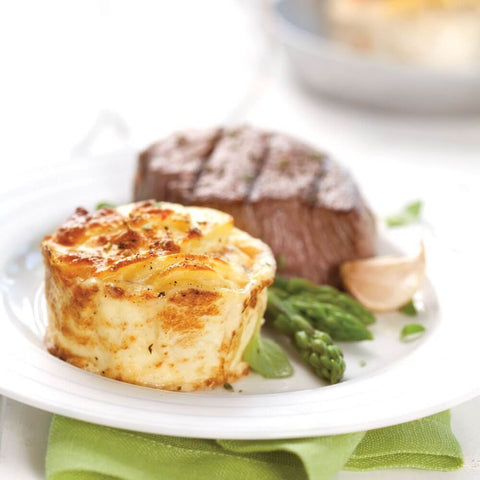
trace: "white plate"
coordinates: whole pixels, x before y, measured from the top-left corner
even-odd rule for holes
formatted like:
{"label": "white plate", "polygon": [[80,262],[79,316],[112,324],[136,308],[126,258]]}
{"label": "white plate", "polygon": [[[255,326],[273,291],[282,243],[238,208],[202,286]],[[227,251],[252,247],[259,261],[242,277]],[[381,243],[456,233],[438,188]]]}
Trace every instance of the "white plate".
{"label": "white plate", "polygon": [[279,40],[284,46],[296,73],[305,84],[317,91],[338,98],[380,108],[398,110],[404,112],[431,113],[471,113],[480,111],[480,66],[472,69],[445,71],[406,65],[379,59],[354,52],[343,46],[329,40],[324,32],[325,28],[317,22],[319,15],[311,11],[311,2],[292,0],[282,0],[275,5],[274,14],[277,26]]}
{"label": "white plate", "polygon": [[[295,353],[289,350],[296,372],[291,379],[267,380],[253,374],[235,384],[236,394],[220,389],[211,392],[181,393],[156,390],[111,380],[78,369],[48,354],[44,347],[45,309],[42,283],[43,271],[39,249],[41,237],[53,229],[78,205],[92,206],[100,200],[127,201],[130,197],[134,159],[128,155],[123,158],[117,157],[68,165],[37,177],[22,187],[4,196],[0,203],[1,234],[0,239],[0,291],[0,392],[25,403],[50,411],[101,424],[148,432],[208,438],[281,438],[343,433],[384,426],[414,419],[450,407],[479,393],[478,367],[480,363],[478,344],[480,322],[473,317],[478,310],[472,284],[468,282],[468,265],[449,247],[443,247],[425,229],[429,279],[420,295],[425,309],[417,321],[425,324],[427,332],[421,340],[410,343],[399,342],[400,327],[413,320],[399,314],[383,315],[373,327],[375,341],[343,345],[347,364],[345,380],[336,386],[326,386],[296,359]],[[392,244],[404,244],[405,238],[418,241],[419,231],[398,229],[387,235],[382,233],[382,248],[392,250]],[[408,171],[405,178],[412,178]]]}

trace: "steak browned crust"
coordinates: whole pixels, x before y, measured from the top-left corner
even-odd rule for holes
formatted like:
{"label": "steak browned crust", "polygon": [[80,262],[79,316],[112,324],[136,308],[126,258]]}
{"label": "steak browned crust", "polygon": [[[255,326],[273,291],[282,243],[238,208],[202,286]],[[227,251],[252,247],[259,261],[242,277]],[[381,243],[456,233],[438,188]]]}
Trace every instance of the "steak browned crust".
{"label": "steak browned crust", "polygon": [[215,129],[175,133],[163,140],[152,145],[140,154],[134,194],[136,200],[151,199],[206,206],[222,210],[234,216],[236,226],[267,242],[275,254],[284,258],[285,266],[281,273],[308,278],[318,283],[339,284],[338,267],[343,261],[373,256],[375,246],[375,222],[350,174],[333,160],[309,146],[285,134],[268,132],[245,126],[233,129]]}

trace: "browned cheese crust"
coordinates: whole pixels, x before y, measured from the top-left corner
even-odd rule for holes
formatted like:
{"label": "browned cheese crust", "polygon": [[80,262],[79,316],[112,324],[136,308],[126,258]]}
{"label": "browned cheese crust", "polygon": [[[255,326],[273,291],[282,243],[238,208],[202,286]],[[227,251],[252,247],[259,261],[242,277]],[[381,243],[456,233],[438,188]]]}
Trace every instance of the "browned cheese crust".
{"label": "browned cheese crust", "polygon": [[46,342],[50,353],[76,366],[119,380],[166,389],[187,391],[211,387],[234,381],[249,371],[242,359],[243,351],[262,318],[266,302],[266,288],[273,280],[275,262],[270,250],[266,245],[234,227],[232,216],[209,209],[145,201],[116,208],[104,208],[92,213],[80,207],[51,235],[43,239],[42,248],[46,270],[46,294],[49,318]]}

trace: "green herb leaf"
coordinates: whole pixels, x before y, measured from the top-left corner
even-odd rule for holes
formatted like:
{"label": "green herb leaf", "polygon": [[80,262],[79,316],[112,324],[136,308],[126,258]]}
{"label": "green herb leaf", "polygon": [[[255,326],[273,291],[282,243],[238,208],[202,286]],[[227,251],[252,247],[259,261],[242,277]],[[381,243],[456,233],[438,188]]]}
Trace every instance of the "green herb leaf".
{"label": "green herb leaf", "polygon": [[225,390],[232,392],[234,391],[233,386],[229,383],[224,383],[224,385],[223,386]]}
{"label": "green herb leaf", "polygon": [[408,316],[416,316],[418,315],[418,311],[415,306],[415,305],[411,299],[410,301],[399,309],[400,312]]}
{"label": "green herb leaf", "polygon": [[406,212],[411,215],[415,217],[417,217],[420,215],[422,207],[422,201],[418,200],[414,202],[409,204],[405,207]]}
{"label": "green herb leaf", "polygon": [[419,200],[406,205],[401,211],[387,217],[386,220],[387,225],[391,227],[400,226],[406,225],[414,222],[418,220],[420,216],[422,208],[422,202]]}
{"label": "green herb leaf", "polygon": [[360,360],[359,364],[361,368],[362,367],[365,367],[367,364],[368,363],[364,360]]}
{"label": "green herb leaf", "polygon": [[422,325],[414,323],[410,324],[408,324],[404,326],[401,332],[401,340],[405,342],[414,340],[418,338],[425,330],[425,327]]}
{"label": "green herb leaf", "polygon": [[96,205],[95,209],[98,210],[102,208],[116,208],[117,205],[113,203],[109,202],[100,202]]}
{"label": "green herb leaf", "polygon": [[286,355],[280,346],[272,340],[261,337],[258,331],[252,338],[246,348],[244,354],[244,359],[253,370],[266,378],[281,378],[290,377],[293,373],[293,369]]}
{"label": "green herb leaf", "polygon": [[281,253],[277,255],[276,260],[278,270],[281,271],[285,269],[286,267],[286,256]]}

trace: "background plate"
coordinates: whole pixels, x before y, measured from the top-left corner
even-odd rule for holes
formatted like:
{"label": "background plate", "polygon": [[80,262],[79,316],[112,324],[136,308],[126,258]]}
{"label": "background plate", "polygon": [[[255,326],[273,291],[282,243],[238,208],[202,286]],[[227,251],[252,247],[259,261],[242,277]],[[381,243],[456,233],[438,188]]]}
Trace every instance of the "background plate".
{"label": "background plate", "polygon": [[[37,176],[28,184],[4,196],[0,203],[0,217],[4,233],[0,240],[1,291],[0,318],[0,392],[31,405],[50,411],[101,424],[147,432],[210,438],[280,438],[342,433],[379,427],[407,421],[436,412],[472,397],[479,392],[478,367],[480,360],[477,344],[480,323],[471,320],[476,309],[473,277],[465,248],[458,249],[450,242],[442,243],[431,226],[382,232],[380,249],[389,250],[417,244],[421,235],[426,240],[428,280],[420,296],[425,308],[418,320],[427,326],[427,334],[417,342],[405,344],[398,341],[401,327],[412,320],[395,313],[380,317],[372,329],[376,337],[374,341],[342,346],[346,354],[347,368],[345,381],[335,386],[326,386],[294,359],[295,374],[291,379],[267,380],[253,374],[234,385],[236,394],[220,389],[211,392],[181,393],[156,390],[107,379],[73,367],[48,354],[43,345],[45,318],[42,284],[42,268],[38,245],[43,235],[51,231],[78,205],[90,207],[102,199],[124,202],[130,199],[134,165],[133,154],[127,154],[71,164]],[[378,181],[369,181],[372,198],[382,198],[381,172],[377,167]],[[435,198],[426,193],[433,218],[445,218],[444,212],[435,212]],[[411,172],[398,171],[396,177],[400,184],[403,176],[411,179]],[[362,359],[368,364],[364,367],[359,366]]]}
{"label": "background plate", "polygon": [[408,65],[381,59],[352,51],[346,47],[327,38],[326,29],[320,20],[320,14],[312,11],[312,2],[293,0],[282,0],[275,5],[274,15],[279,39],[285,48],[297,76],[309,87],[324,94],[334,97],[379,108],[418,113],[480,113],[480,68],[465,69],[439,70]]}

